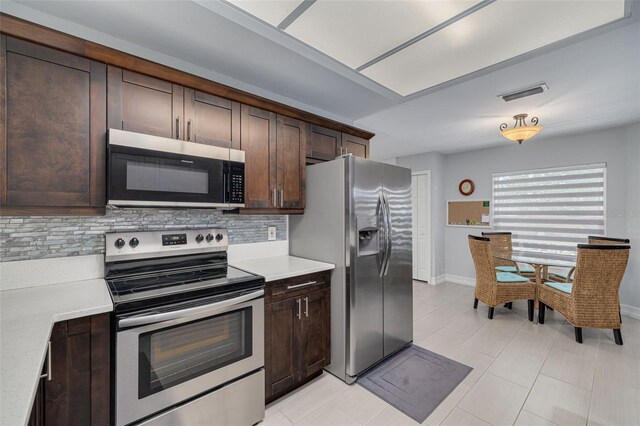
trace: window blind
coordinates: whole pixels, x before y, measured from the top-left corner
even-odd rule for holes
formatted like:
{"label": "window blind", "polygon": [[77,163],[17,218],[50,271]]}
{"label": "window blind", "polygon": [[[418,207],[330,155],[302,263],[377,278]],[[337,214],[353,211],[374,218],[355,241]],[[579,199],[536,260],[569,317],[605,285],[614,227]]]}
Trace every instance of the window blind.
{"label": "window blind", "polygon": [[576,260],[577,243],[586,243],[588,235],[605,235],[605,188],[606,164],[590,164],[563,168],[543,169],[493,174],[493,217],[495,230],[512,232],[514,254],[533,260],[553,261],[557,265],[574,265]]}

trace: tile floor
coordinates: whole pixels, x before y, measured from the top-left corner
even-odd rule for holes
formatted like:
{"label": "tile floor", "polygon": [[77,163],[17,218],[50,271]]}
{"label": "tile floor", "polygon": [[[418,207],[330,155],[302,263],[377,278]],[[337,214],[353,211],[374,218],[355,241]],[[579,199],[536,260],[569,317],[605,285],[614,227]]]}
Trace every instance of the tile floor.
{"label": "tile floor", "polygon": [[[640,321],[623,316],[622,332],[625,346],[615,346],[612,331],[587,329],[583,330],[584,344],[575,343],[573,327],[558,314],[547,310],[546,325],[535,325],[526,321],[526,301],[514,302],[513,311],[497,307],[493,321],[487,320],[487,307],[481,304],[476,311],[472,307],[474,288],[450,283],[435,286],[414,282],[414,343],[425,348],[473,367],[473,371],[422,424],[431,425],[640,425]],[[283,425],[416,425],[415,421],[357,385],[349,386],[329,374],[325,373],[311,383],[269,405],[262,426]]]}

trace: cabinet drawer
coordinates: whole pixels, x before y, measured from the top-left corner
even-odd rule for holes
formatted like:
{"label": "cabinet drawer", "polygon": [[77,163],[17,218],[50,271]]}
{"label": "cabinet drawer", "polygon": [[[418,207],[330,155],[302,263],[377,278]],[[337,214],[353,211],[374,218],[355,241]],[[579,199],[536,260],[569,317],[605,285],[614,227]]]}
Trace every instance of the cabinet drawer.
{"label": "cabinet drawer", "polygon": [[306,294],[315,291],[324,289],[328,287],[330,282],[330,270],[316,273],[298,276],[266,283],[266,298],[265,303],[269,303]]}

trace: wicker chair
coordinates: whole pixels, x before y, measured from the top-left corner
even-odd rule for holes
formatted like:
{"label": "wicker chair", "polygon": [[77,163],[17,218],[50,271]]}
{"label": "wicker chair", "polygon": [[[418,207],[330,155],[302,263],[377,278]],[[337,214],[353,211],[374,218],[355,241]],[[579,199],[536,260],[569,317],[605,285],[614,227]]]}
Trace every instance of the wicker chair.
{"label": "wicker chair", "polygon": [[619,288],[626,268],[629,255],[629,245],[578,245],[577,261],[573,283],[560,283],[547,281],[538,288],[539,311],[539,323],[544,324],[545,307],[551,307],[564,316],[575,328],[575,338],[578,343],[582,343],[582,327],[613,329],[615,342],[619,345],[623,344],[620,328],[621,324],[619,309]]}
{"label": "wicker chair", "polygon": [[[490,243],[493,255],[505,258],[511,258],[513,250],[512,247],[512,232],[482,232],[482,236],[490,239]],[[510,272],[529,277],[535,278],[535,271],[529,267],[530,268],[521,268],[516,262],[507,260],[494,258],[494,262],[498,271],[501,272]]]}
{"label": "wicker chair", "polygon": [[476,281],[474,305],[474,309],[477,309],[478,301],[481,301],[489,306],[488,318],[493,319],[494,309],[498,305],[524,299],[528,301],[528,312],[529,320],[533,322],[533,312],[536,287],[534,283],[523,277],[509,272],[497,272],[493,256],[489,238],[468,235],[469,245],[476,271]]}
{"label": "wicker chair", "polygon": [[[628,245],[631,241],[628,239],[614,238],[599,236],[588,236],[588,244],[593,245],[593,244],[600,245]],[[566,274],[562,274],[556,273],[549,274],[551,279],[555,281],[566,282],[571,282],[573,279],[573,275],[576,267],[572,267]]]}

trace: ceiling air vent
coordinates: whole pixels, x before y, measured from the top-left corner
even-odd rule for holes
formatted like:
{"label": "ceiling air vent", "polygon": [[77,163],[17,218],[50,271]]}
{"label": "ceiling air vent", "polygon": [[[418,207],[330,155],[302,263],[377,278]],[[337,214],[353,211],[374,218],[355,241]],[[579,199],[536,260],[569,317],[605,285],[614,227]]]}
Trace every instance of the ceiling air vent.
{"label": "ceiling air vent", "polygon": [[543,83],[524,89],[503,94],[497,96],[502,99],[506,102],[512,101],[518,99],[542,93],[549,90],[549,89],[546,83]]}

